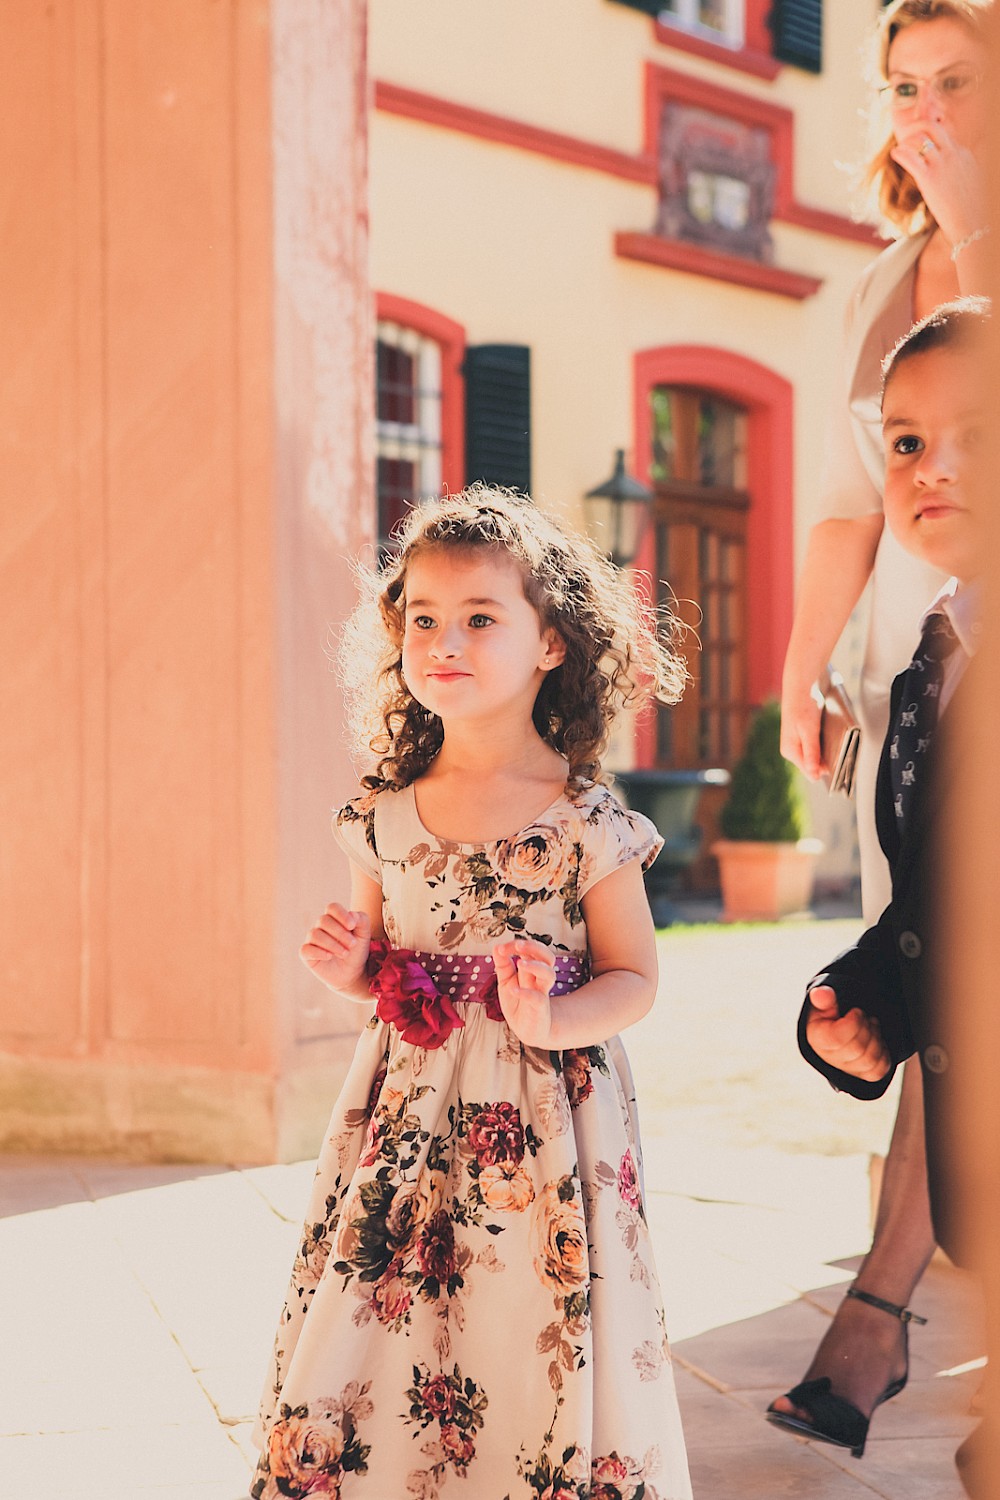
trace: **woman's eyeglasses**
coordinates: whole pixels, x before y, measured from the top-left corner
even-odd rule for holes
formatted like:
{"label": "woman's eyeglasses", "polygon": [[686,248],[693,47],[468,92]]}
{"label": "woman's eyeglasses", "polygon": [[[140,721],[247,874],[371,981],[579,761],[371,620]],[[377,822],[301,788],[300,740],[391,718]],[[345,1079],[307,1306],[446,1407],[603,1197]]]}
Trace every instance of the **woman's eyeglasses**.
{"label": "woman's eyeglasses", "polygon": [[891,81],[879,90],[880,95],[888,100],[892,108],[897,111],[906,111],[916,106],[922,89],[929,89],[940,101],[955,102],[971,97],[979,88],[983,75],[968,69],[947,69],[927,79],[906,77]]}

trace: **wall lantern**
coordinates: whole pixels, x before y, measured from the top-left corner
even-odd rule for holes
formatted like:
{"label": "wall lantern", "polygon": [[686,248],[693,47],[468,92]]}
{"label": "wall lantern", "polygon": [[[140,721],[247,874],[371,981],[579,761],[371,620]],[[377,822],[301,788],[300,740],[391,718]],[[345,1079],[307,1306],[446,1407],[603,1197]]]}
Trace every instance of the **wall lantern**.
{"label": "wall lantern", "polygon": [[584,495],[585,516],[588,528],[602,550],[609,553],[614,564],[621,568],[627,567],[636,558],[649,515],[654,492],[626,472],[624,449],[617,449],[614,470],[609,479]]}

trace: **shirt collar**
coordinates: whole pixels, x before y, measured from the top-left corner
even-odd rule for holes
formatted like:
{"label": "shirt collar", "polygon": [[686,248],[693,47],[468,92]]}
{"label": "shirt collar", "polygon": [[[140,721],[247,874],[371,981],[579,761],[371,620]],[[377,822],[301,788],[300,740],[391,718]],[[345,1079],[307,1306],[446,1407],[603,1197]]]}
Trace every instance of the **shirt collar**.
{"label": "shirt collar", "polygon": [[921,621],[921,632],[929,617],[936,613],[944,614],[951,625],[961,647],[968,657],[973,657],[979,644],[982,628],[982,591],[979,579],[964,583],[953,577],[945,584],[926,611]]}

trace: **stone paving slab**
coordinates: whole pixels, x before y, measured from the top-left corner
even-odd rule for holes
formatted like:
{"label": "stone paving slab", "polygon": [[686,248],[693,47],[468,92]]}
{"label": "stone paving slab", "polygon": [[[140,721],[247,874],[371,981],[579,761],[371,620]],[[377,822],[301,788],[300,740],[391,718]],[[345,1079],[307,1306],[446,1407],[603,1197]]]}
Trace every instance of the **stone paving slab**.
{"label": "stone paving slab", "polygon": [[[971,1282],[946,1264],[934,1263],[913,1302],[930,1323],[912,1331],[911,1382],[904,1393],[877,1413],[864,1459],[777,1431],[762,1416],[768,1401],[799,1379],[868,1241],[868,1155],[886,1149],[893,1101],[867,1106],[835,1096],[798,1058],[788,1040],[805,977],[849,939],[853,924],[834,921],[772,928],[673,930],[661,939],[662,996],[654,1011],[629,1037],[643,1120],[648,1210],[664,1292],[697,1500],[961,1500],[953,1449],[975,1421],[968,1412],[980,1371],[960,1368],[982,1354],[981,1311]],[[0,1500],[243,1500],[254,1463],[251,1423],[314,1169],[312,1162],[243,1169],[9,1158],[0,1162],[0,1312],[5,1357],[0,1367]]]}

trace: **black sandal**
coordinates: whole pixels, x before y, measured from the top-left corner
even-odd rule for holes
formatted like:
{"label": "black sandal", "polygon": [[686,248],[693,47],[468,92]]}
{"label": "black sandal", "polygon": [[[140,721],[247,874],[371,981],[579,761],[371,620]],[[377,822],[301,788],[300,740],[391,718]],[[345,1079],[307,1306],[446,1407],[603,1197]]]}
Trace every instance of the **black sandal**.
{"label": "black sandal", "polygon": [[[865,1448],[871,1417],[867,1417],[852,1403],[833,1393],[831,1380],[827,1376],[802,1382],[787,1393],[785,1399],[809,1412],[811,1422],[792,1414],[776,1410],[773,1404],[767,1409],[767,1420],[798,1434],[850,1449],[853,1457],[861,1458]],[[908,1323],[926,1324],[927,1320],[906,1308],[851,1286],[845,1295],[886,1312],[899,1319],[904,1326],[904,1351],[906,1362],[903,1375],[889,1384],[875,1402],[872,1411],[902,1391],[908,1380]]]}

